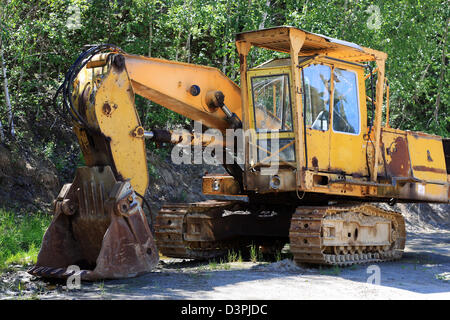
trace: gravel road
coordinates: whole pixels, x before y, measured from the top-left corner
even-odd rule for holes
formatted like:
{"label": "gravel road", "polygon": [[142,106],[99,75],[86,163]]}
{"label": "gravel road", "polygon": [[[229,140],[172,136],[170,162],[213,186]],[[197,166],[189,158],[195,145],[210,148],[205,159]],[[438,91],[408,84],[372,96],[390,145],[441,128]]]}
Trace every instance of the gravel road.
{"label": "gravel road", "polygon": [[408,233],[407,244],[403,258],[397,262],[378,263],[380,279],[378,286],[372,279],[376,273],[377,267],[362,265],[340,268],[297,267],[291,260],[287,259],[272,263],[235,262],[231,263],[203,263],[173,259],[162,260],[154,272],[137,278],[81,284],[81,289],[69,290],[62,284],[47,283],[31,278],[22,268],[0,276],[0,299],[180,299],[221,299],[228,300],[251,299],[374,299],[450,299],[450,232],[446,231],[434,232]]}

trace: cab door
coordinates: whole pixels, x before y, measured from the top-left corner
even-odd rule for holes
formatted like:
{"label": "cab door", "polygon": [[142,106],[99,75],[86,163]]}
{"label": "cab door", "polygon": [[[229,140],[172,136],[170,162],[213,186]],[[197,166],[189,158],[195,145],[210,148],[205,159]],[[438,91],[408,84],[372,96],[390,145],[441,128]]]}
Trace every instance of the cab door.
{"label": "cab door", "polygon": [[336,63],[333,67],[332,74],[332,111],[330,137],[330,171],[350,175],[364,176],[367,175],[366,143],[363,137],[366,132],[367,118],[365,96],[365,89],[363,68]]}
{"label": "cab door", "polygon": [[291,98],[292,94],[291,73],[289,67],[279,67],[275,68],[253,69],[248,72],[248,84],[250,99],[250,113],[249,125],[253,132],[250,138],[251,150],[255,150],[255,152],[249,152],[251,168],[263,168],[285,164],[295,168],[296,159],[295,150],[295,143],[294,125]]}
{"label": "cab door", "polygon": [[306,165],[309,170],[321,171],[326,172],[330,170],[330,112],[331,90],[331,75],[332,69],[330,65],[314,63],[302,68],[301,74],[303,86],[303,100],[305,123],[305,143],[306,157],[307,161]]}

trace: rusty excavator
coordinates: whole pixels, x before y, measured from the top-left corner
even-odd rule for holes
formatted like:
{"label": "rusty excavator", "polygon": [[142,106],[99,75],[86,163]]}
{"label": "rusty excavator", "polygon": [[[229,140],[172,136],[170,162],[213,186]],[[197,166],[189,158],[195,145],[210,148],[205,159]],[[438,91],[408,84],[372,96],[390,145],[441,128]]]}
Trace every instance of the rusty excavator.
{"label": "rusty excavator", "polygon": [[[278,250],[288,243],[295,262],[328,265],[349,265],[357,263],[376,263],[400,258],[404,249],[406,236],[404,219],[400,213],[375,206],[370,202],[423,202],[450,203],[450,139],[424,133],[398,130],[389,126],[389,86],[385,76],[386,53],[292,27],[284,26],[236,34],[236,45],[240,60],[240,87],[215,68],[128,54],[113,45],[90,46],[82,53],[69,70],[58,92],[63,98],[64,109],[71,117],[86,165],[77,169],[73,183],[64,185],[54,203],[54,218],[44,236],[37,263],[27,271],[41,277],[65,278],[74,273],[68,266],[78,265],[82,279],[91,280],[132,277],[151,271],[159,261],[158,251],[165,256],[190,259],[209,259],[256,244],[265,250]],[[224,164],[227,174],[208,174],[203,177],[203,193],[217,199],[194,203],[165,204],[150,224],[143,209],[148,183],[145,139],[163,142],[207,145],[207,138],[161,130],[144,130],[134,104],[136,94],[222,133],[241,132],[233,137],[244,149],[241,163],[236,148],[229,148],[222,142],[221,146],[233,160]],[[252,47],[284,53],[286,58],[275,59],[253,68],[248,67],[248,54]]]}

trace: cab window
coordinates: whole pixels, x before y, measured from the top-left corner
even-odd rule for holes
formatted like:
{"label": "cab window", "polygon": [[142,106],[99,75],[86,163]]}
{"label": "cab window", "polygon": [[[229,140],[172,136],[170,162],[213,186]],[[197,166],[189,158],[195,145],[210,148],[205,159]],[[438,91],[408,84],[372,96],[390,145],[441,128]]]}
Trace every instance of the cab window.
{"label": "cab window", "polygon": [[328,131],[329,121],[330,93],[331,73],[331,69],[329,66],[316,64],[317,65],[311,65],[304,69],[303,70],[303,80],[304,94],[305,114],[306,126],[311,129],[324,131]]}
{"label": "cab window", "polygon": [[255,122],[256,131],[292,131],[292,116],[289,85],[289,78],[287,74],[282,74],[280,75],[273,75],[252,77],[251,81],[252,87]]}
{"label": "cab window", "polygon": [[354,72],[337,68],[335,68],[333,76],[334,80],[333,119],[333,131],[354,134],[359,134],[360,130],[360,118],[358,98],[357,76]]}

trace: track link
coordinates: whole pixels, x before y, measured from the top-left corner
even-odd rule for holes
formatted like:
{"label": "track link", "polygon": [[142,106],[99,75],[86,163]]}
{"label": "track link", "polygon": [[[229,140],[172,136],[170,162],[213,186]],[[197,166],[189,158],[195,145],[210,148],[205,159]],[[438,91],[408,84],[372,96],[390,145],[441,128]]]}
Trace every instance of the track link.
{"label": "track link", "polygon": [[[305,263],[344,266],[387,261],[394,260],[401,258],[405,244],[406,236],[405,225],[404,220],[401,214],[393,211],[384,210],[371,205],[360,205],[356,206],[336,207],[301,207],[297,209],[291,220],[290,233],[290,247],[296,264]],[[354,245],[351,241],[344,246],[335,247],[325,246],[324,241],[323,229],[325,221],[339,218],[346,217],[354,213],[361,214],[368,219],[384,218],[391,221],[391,229],[392,241],[389,246]]]}

